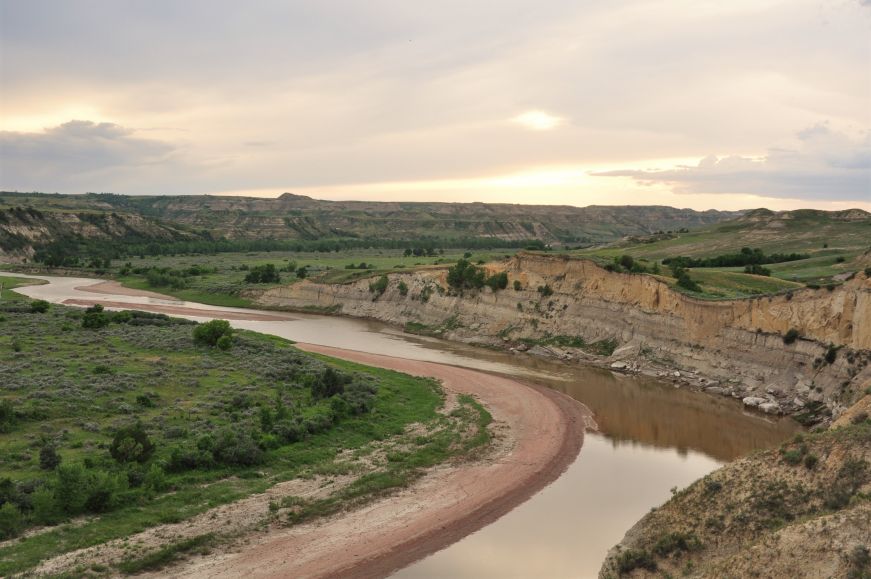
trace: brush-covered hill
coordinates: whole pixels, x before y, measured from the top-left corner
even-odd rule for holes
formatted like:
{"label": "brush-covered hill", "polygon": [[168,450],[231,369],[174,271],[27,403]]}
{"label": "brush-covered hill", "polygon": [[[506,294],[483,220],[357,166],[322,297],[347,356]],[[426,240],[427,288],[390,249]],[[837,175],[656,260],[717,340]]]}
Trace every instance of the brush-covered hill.
{"label": "brush-covered hill", "polygon": [[660,206],[592,206],[588,207],[471,203],[325,201],[288,193],[274,199],[244,197],[208,196],[128,196],[109,194],[65,195],[50,194],[0,193],[0,206],[30,208],[44,212],[75,213],[80,211],[130,214],[159,223],[170,224],[216,238],[239,239],[313,240],[335,238],[371,238],[405,240],[428,238],[450,239],[487,238],[510,242],[537,240],[555,244],[612,242],[628,235],[648,235],[660,230],[692,229],[721,222],[739,216],[741,212],[699,211]]}
{"label": "brush-covered hill", "polygon": [[634,256],[652,259],[662,259],[678,255],[696,257],[737,251],[744,247],[762,248],[766,253],[830,250],[864,251],[871,247],[871,213],[858,209],[838,211],[827,211],[807,209],[775,212],[764,208],[750,211],[729,220],[706,226],[687,232],[662,232],[647,236],[628,236],[608,249],[615,253],[628,253]]}
{"label": "brush-covered hill", "polygon": [[190,240],[199,236],[181,227],[154,220],[135,213],[119,212],[108,206],[103,207],[39,208],[32,205],[10,204],[0,195],[0,263],[32,260],[38,250],[53,244],[67,245],[71,250],[81,243],[97,244],[167,242]]}
{"label": "brush-covered hill", "polygon": [[799,436],[790,443],[734,461],[676,494],[662,507],[655,509],[638,522],[609,554],[599,574],[604,578],[631,577],[821,577],[857,579],[871,577],[871,428],[867,413],[871,405],[871,396],[867,396],[827,431]]}

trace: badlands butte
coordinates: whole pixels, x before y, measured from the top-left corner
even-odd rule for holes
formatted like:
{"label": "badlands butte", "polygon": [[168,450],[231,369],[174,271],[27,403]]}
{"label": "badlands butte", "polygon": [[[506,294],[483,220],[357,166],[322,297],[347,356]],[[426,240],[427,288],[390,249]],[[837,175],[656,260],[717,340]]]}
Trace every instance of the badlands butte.
{"label": "badlands butte", "polygon": [[[247,295],[263,307],[327,312],[377,320],[401,326],[408,331],[487,346],[606,365],[620,372],[642,372],[673,380],[676,386],[698,387],[712,394],[731,396],[765,412],[793,414],[806,424],[827,423],[842,413],[860,397],[871,380],[871,281],[864,270],[837,287],[796,289],[772,295],[730,300],[705,300],[679,292],[653,275],[611,272],[590,260],[527,251],[501,261],[482,265],[489,275],[506,272],[509,286],[503,290],[453,291],[447,283],[448,268],[435,267],[404,273],[386,274],[387,284],[382,294],[372,290],[372,278],[337,285],[306,281],[262,290],[249,290]],[[794,341],[786,336],[798,332]]]}

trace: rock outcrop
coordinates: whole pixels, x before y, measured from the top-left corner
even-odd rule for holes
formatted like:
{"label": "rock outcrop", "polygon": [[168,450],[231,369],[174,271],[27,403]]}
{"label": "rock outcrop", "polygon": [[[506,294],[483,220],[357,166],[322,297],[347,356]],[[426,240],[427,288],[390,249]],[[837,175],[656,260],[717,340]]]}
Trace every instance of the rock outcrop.
{"label": "rock outcrop", "polygon": [[[839,414],[859,396],[859,385],[871,377],[871,282],[863,272],[835,289],[807,289],[749,299],[714,301],[695,298],[677,291],[653,275],[612,273],[591,261],[544,254],[522,253],[502,262],[483,265],[491,273],[506,271],[509,278],[508,289],[493,292],[490,288],[459,294],[448,289],[445,267],[390,274],[387,290],[380,294],[370,291],[370,279],[344,284],[323,284],[307,281],[251,294],[263,306],[328,312],[380,320],[416,331],[468,342],[511,347],[538,343],[532,350],[568,358],[585,355],[572,347],[543,347],[554,336],[577,338],[574,342],[590,344],[604,340],[615,340],[620,347],[604,362],[622,361],[613,369],[635,371],[647,368],[669,368],[669,379],[689,380],[699,387],[720,389],[719,393],[741,399],[760,398],[755,405],[769,412],[801,413],[810,422],[826,421],[831,414]],[[788,344],[783,336],[791,329],[797,330],[799,338]]]}

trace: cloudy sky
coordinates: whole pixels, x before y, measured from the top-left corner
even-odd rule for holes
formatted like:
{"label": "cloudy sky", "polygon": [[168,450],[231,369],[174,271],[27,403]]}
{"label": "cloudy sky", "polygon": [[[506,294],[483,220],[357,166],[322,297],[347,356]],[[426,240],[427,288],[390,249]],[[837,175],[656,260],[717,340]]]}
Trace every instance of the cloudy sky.
{"label": "cloudy sky", "polygon": [[871,208],[871,0],[663,0],[659,1],[587,0],[295,1],[159,0],[0,0],[0,189],[143,194],[241,193],[268,196],[290,191],[329,199],[384,199],[586,204],[661,204],[697,208]]}

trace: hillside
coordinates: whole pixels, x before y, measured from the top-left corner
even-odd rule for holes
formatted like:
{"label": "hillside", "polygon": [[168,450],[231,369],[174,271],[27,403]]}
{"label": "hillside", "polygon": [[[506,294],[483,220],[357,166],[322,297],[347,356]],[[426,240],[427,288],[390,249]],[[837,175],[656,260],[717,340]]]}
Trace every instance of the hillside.
{"label": "hillside", "polygon": [[311,240],[329,238],[375,238],[405,240],[425,238],[491,238],[509,242],[538,239],[550,243],[574,243],[585,244],[611,242],[628,235],[647,235],[661,229],[670,230],[698,228],[736,217],[741,212],[697,211],[659,206],[597,206],[583,207],[470,203],[342,202],[324,201],[287,193],[276,199],[239,197],[191,196],[167,196],[139,197],[105,194],[76,195],[0,193],[0,207],[34,208],[45,213],[112,212],[136,215],[144,219],[171,224],[219,238],[238,239],[290,239]]}
{"label": "hillside", "polygon": [[[577,251],[575,255],[607,260],[626,254],[643,261],[653,262],[681,256],[694,258],[709,257],[739,252],[743,248],[758,248],[766,254],[780,254],[800,253],[806,258],[778,263],[765,263],[772,277],[794,282],[825,283],[840,275],[863,269],[869,265],[867,253],[871,247],[871,214],[858,209],[830,212],[815,210],[800,210],[775,212],[765,209],[756,209],[731,220],[687,232],[660,232],[647,236],[629,236],[610,245]],[[742,268],[721,267],[698,269],[693,272],[694,277],[724,276],[720,272],[741,272]]]}
{"label": "hillside", "polygon": [[32,206],[8,205],[5,198],[0,197],[0,263],[31,260],[38,249],[53,243],[66,243],[68,250],[73,251],[77,244],[84,241],[93,243],[114,242],[140,243],[181,241],[196,238],[194,234],[180,227],[156,221],[136,214],[111,211],[108,207],[103,210],[52,210],[40,209]]}
{"label": "hillside", "polygon": [[867,249],[871,246],[871,213],[856,209],[830,212],[818,210],[800,210],[775,212],[765,209],[756,209],[730,220],[683,233],[657,234],[645,237],[629,236],[607,248],[587,251],[583,253],[614,254],[628,253],[639,258],[660,259],[679,255],[688,256],[701,256],[740,250],[741,247],[758,247],[770,253],[775,252],[811,251],[818,253],[825,248],[829,251]]}
{"label": "hillside", "polygon": [[[681,576],[690,577],[842,577],[858,579],[871,576],[869,521],[871,517],[871,463],[871,422],[866,411],[856,411],[826,432],[795,437],[792,442],[733,462],[681,491],[661,507],[651,511],[628,532],[622,542],[610,552],[599,575],[604,578]],[[871,396],[865,396],[866,410]]]}

